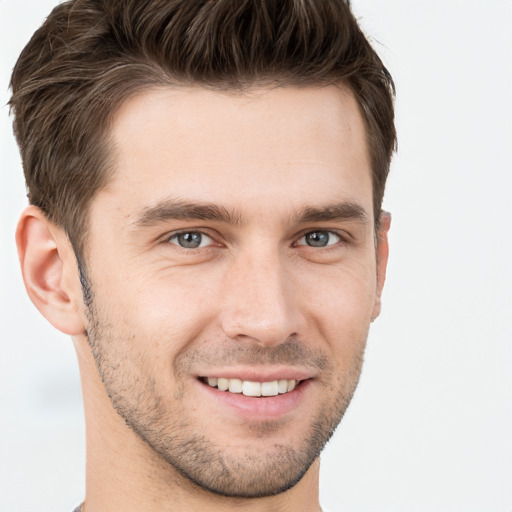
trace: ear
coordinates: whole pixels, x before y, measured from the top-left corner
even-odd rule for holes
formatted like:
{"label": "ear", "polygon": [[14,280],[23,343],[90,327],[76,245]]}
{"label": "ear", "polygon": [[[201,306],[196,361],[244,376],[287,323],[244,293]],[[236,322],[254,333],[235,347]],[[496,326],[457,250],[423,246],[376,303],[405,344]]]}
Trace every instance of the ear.
{"label": "ear", "polygon": [[377,283],[376,296],[372,318],[372,322],[379,316],[381,309],[381,297],[386,275],[386,271],[389,251],[388,234],[391,223],[391,214],[387,212],[383,211],[381,213],[379,229],[377,235]]}
{"label": "ear", "polygon": [[82,296],[76,260],[74,252],[64,231],[49,221],[40,209],[34,206],[29,206],[23,212],[17,226],[16,237],[18,252],[24,283],[30,299],[45,318],[56,328],[66,334],[73,335],[85,333],[85,325],[82,318]]}

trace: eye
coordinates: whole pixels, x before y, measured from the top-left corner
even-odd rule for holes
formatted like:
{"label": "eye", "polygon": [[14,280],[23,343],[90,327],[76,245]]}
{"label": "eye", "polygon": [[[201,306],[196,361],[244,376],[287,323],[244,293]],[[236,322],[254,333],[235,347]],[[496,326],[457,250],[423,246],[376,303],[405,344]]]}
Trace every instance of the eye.
{"label": "eye", "polygon": [[312,247],[317,247],[321,248],[337,244],[341,241],[341,237],[335,233],[330,231],[313,231],[307,233],[298,240],[297,245],[306,245]]}
{"label": "eye", "polygon": [[209,245],[213,242],[212,238],[208,236],[203,233],[194,231],[188,232],[183,232],[172,235],[167,241],[171,243],[179,246],[186,249],[193,249],[205,247]]}

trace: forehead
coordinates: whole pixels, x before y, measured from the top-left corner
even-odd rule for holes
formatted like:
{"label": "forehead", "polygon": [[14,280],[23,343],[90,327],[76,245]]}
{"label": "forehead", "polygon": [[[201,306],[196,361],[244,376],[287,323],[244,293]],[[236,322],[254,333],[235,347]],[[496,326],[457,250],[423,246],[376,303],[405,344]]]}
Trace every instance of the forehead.
{"label": "forehead", "polygon": [[329,86],[325,87],[284,87],[267,90],[254,90],[244,94],[217,92],[200,88],[156,88],[134,96],[124,103],[115,117],[112,130],[115,172],[112,181],[98,195],[117,205],[126,215],[170,195],[188,200],[215,203],[238,209],[242,204],[247,209],[271,206],[275,209],[356,199],[371,211],[371,177],[364,123],[355,99],[347,88]]}

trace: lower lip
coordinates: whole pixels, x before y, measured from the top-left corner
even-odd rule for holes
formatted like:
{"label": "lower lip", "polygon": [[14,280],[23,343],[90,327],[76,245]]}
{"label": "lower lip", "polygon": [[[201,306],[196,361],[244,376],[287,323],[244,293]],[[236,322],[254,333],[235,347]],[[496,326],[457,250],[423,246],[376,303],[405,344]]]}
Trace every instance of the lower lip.
{"label": "lower lip", "polygon": [[199,380],[198,383],[204,392],[208,393],[210,399],[221,405],[231,409],[240,416],[250,419],[269,420],[278,419],[290,413],[298,408],[304,399],[304,394],[311,384],[311,380],[309,379],[300,383],[293,391],[275,396],[269,397],[248,397],[242,394],[232,393],[228,391],[221,391]]}

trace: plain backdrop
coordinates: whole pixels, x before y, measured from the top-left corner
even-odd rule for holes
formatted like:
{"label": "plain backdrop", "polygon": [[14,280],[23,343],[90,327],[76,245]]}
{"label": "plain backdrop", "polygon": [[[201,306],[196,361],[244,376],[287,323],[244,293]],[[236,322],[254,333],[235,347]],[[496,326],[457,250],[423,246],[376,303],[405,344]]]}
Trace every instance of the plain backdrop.
{"label": "plain backdrop", "polygon": [[[392,212],[391,255],[382,315],[372,326],[361,383],[349,410],[322,457],[321,501],[334,512],[456,512],[512,512],[512,234],[510,217],[512,180],[512,2],[508,0],[353,0],[354,10],[396,80],[399,150],[392,167],[384,206]],[[0,512],[70,512],[84,495],[84,429],[77,367],[71,341],[46,323],[26,297],[19,272],[13,235],[17,218],[26,203],[22,172],[7,110],[9,74],[20,51],[57,0],[0,0],[0,105],[1,172],[0,177]]]}

